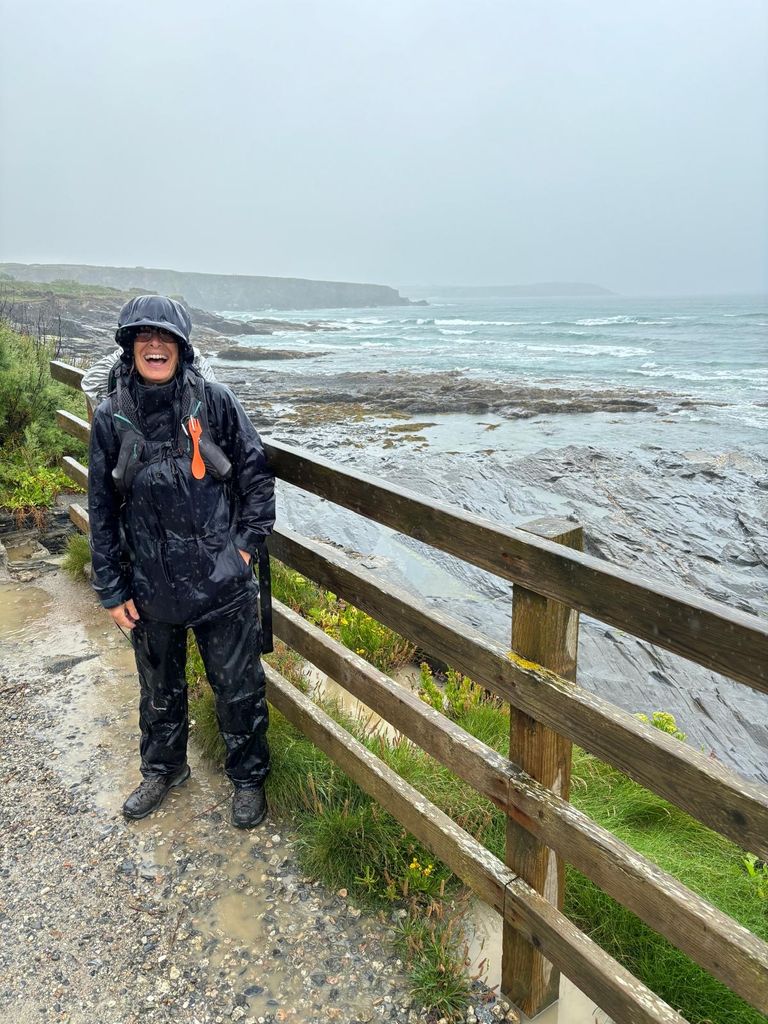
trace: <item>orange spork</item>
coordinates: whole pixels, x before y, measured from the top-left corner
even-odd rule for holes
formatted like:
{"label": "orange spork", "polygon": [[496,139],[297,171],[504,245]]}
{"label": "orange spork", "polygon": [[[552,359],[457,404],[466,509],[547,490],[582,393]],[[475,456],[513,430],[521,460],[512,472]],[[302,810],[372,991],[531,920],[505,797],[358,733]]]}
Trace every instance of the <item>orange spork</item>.
{"label": "orange spork", "polygon": [[193,455],[191,465],[192,474],[194,478],[200,480],[205,476],[206,469],[204,461],[200,453],[199,444],[199,440],[202,434],[202,426],[200,422],[197,418],[191,417],[188,422],[188,428],[193,444]]}

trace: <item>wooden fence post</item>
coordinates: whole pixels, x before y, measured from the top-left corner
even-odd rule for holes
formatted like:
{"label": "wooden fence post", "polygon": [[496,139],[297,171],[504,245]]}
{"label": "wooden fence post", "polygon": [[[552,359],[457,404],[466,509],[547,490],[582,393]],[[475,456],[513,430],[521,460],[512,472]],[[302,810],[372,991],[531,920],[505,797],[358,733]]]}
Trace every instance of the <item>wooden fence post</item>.
{"label": "wooden fence post", "polygon": [[[535,662],[570,680],[576,679],[579,612],[565,605],[515,584],[513,595],[512,630],[512,650],[527,660]],[[515,708],[510,707],[510,758],[535,779],[564,799],[569,799],[572,742]],[[531,1018],[559,997],[559,972],[506,922],[503,934],[501,989],[504,995]],[[564,890],[564,862],[513,819],[507,818],[506,864],[558,909],[562,911]],[[544,517],[524,525],[522,529],[577,550],[583,550],[583,529],[562,518]]]}

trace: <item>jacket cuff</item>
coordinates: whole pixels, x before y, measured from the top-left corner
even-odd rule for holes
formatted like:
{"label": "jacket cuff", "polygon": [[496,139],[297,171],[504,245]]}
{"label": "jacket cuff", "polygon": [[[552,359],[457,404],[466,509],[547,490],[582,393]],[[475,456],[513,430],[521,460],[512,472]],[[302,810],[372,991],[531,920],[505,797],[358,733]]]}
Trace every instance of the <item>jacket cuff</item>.
{"label": "jacket cuff", "polygon": [[249,529],[242,528],[236,530],[233,537],[235,545],[240,549],[252,555],[255,553],[260,544],[266,542],[266,535]]}

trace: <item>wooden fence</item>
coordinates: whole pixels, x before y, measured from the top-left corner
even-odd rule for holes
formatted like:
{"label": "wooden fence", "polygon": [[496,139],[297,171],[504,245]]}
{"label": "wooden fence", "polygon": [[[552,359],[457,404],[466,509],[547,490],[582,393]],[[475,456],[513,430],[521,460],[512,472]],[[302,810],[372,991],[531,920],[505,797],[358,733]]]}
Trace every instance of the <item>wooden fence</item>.
{"label": "wooden fence", "polygon": [[[502,991],[531,1016],[555,998],[561,971],[620,1024],[684,1022],[680,1015],[610,957],[562,914],[563,863],[571,864],[758,1010],[768,1013],[768,945],[568,803],[571,743],[577,744],[762,859],[768,860],[768,790],[575,685],[579,613],[583,612],[763,692],[768,692],[768,624],[761,619],[583,554],[581,530],[562,520],[541,519],[523,528],[505,527],[272,441],[264,446],[278,478],[514,582],[511,651],[370,573],[332,548],[278,527],[270,541],[271,554],[417,644],[421,650],[464,673],[510,704],[510,758],[501,756],[279,602],[274,605],[275,632],[285,642],[504,811],[508,820],[506,864],[501,862],[271,668],[267,669],[269,701],[503,917]],[[63,430],[87,442],[90,430],[86,421],[60,410],[58,420]],[[60,362],[50,363],[54,378],[79,389],[83,372]],[[64,469],[77,484],[87,485],[87,469],[71,457],[64,457]],[[75,503],[69,512],[77,527],[88,532],[87,512]]]}

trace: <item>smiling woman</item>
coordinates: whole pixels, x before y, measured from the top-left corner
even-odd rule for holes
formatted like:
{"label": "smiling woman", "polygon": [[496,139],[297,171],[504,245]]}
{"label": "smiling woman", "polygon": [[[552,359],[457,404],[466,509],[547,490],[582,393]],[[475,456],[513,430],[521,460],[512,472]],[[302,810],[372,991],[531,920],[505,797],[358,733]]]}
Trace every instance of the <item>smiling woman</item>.
{"label": "smiling woman", "polygon": [[179,347],[177,339],[170,331],[145,325],[136,331],[134,343],[134,360],[135,368],[145,382],[160,384],[170,381],[176,373],[179,362]]}
{"label": "smiling woman", "polygon": [[185,669],[186,631],[193,628],[216,699],[216,709],[227,751],[225,768],[234,786],[232,821],[237,828],[252,828],[267,815],[264,784],[269,768],[264,677],[259,658],[262,646],[257,587],[250,564],[274,523],[274,481],[258,434],[233,394],[221,384],[206,382],[194,367],[190,316],[180,303],[162,295],[134,296],[120,311],[116,339],[123,352],[113,391],[96,409],[92,425],[88,479],[93,582],[102,604],[117,625],[131,633],[140,681],[141,769],[143,780],[122,806],[125,817],[135,821],[155,811],[171,788],[184,784],[190,773],[186,760],[188,721]]}

